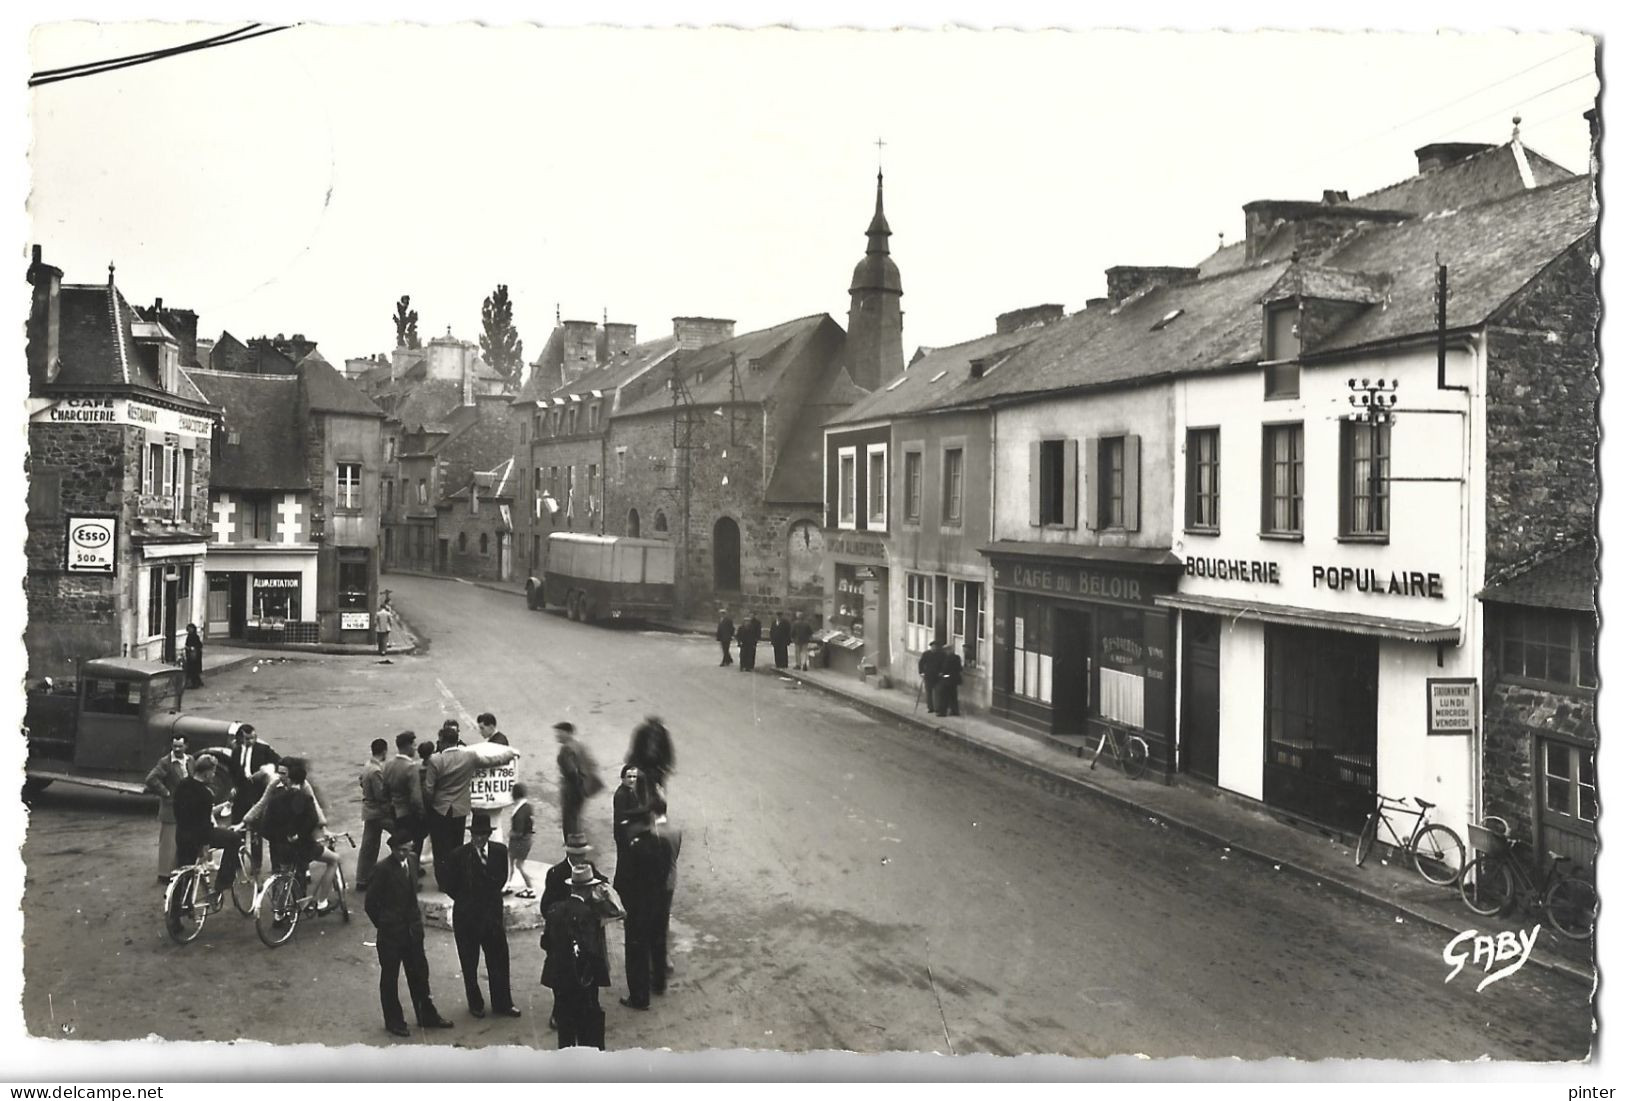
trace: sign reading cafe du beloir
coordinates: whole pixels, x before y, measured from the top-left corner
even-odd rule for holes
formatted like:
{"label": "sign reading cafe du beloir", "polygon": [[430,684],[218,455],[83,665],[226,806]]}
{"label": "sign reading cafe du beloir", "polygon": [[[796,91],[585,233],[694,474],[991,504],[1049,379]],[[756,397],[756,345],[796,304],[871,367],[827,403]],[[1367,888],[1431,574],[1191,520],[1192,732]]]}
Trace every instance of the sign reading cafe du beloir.
{"label": "sign reading cafe du beloir", "polygon": [[117,518],[113,517],[70,516],[66,523],[66,571],[71,573],[115,574]]}

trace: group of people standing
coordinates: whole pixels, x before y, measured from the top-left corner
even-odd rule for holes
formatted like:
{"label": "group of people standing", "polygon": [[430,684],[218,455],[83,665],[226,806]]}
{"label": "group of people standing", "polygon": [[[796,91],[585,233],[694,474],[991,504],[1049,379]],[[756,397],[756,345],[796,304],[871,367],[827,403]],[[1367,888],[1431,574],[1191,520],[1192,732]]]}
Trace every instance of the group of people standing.
{"label": "group of people standing", "polygon": [[[782,609],[768,631],[768,640],[773,649],[775,669],[790,668],[790,646],[795,648],[795,669],[802,670],[809,669],[808,654],[814,629],[812,623],[798,610],[792,619]],[[721,608],[715,636],[721,647],[721,666],[734,665],[731,646],[736,640],[739,647],[739,670],[753,673],[757,648],[761,641],[763,632],[762,624],[753,610],[747,610],[745,619],[736,627],[726,608]]]}

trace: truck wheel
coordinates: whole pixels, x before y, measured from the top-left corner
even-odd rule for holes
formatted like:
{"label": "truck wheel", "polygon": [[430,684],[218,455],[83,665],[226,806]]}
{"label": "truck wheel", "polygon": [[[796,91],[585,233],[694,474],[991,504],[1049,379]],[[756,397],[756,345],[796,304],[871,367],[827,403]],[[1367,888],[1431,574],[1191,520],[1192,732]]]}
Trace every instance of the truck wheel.
{"label": "truck wheel", "polygon": [[581,602],[581,611],[583,621],[589,623],[596,623],[597,619],[597,615],[596,600],[590,596],[584,595]]}
{"label": "truck wheel", "polygon": [[574,621],[579,621],[580,616],[579,593],[572,591],[567,595],[566,602],[568,618]]}

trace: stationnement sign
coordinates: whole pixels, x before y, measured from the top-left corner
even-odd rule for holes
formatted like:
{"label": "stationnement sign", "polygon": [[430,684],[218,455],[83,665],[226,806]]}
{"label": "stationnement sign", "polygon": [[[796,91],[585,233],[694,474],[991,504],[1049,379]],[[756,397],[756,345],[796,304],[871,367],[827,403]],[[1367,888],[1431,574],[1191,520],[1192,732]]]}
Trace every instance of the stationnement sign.
{"label": "stationnement sign", "polygon": [[1471,735],[1477,732],[1478,695],[1476,678],[1430,678],[1427,683],[1428,699],[1428,735]]}

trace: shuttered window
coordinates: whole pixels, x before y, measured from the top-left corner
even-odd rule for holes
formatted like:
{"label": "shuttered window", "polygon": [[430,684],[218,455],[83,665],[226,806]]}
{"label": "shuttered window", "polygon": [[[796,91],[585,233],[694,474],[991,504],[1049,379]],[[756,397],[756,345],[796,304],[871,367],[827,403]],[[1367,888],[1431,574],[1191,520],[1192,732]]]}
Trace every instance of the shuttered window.
{"label": "shuttered window", "polygon": [[1077,440],[1033,440],[1030,451],[1031,523],[1036,526],[1058,526],[1073,528],[1077,526],[1077,471],[1078,459]]}

